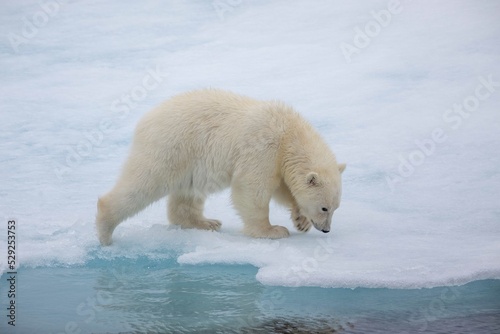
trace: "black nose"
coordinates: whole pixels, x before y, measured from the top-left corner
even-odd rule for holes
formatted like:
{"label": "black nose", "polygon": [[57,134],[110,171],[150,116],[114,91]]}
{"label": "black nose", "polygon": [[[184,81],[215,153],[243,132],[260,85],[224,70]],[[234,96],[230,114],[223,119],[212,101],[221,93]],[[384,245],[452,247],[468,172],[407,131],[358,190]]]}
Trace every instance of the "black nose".
{"label": "black nose", "polygon": [[323,233],[329,233],[329,230],[322,230]]}

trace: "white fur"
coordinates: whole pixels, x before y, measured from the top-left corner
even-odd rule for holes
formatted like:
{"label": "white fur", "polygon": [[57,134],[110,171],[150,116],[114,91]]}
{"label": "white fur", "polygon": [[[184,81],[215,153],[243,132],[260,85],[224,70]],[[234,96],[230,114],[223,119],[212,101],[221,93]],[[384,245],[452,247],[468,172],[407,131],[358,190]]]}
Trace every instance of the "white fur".
{"label": "white fur", "polygon": [[233,203],[244,223],[244,232],[251,237],[278,238],[288,237],[289,233],[285,227],[271,225],[269,221],[269,203],[272,198],[291,209],[292,218],[298,230],[307,231],[313,224],[317,229],[329,232],[332,213],[339,205],[341,193],[340,174],[346,165],[338,164],[329,148],[312,126],[291,108],[279,102],[269,101],[259,101],[220,90],[207,89],[178,95],[160,105],[144,116],[137,126],[131,151],[120,176],[114,188],[98,200],[98,210],[96,222],[99,239],[102,245],[110,245],[112,233],[118,224],[168,194],[168,216],[171,223],[186,228],[218,230],[221,225],[220,221],[204,218],[203,211],[205,198],[210,194],[231,187]]}

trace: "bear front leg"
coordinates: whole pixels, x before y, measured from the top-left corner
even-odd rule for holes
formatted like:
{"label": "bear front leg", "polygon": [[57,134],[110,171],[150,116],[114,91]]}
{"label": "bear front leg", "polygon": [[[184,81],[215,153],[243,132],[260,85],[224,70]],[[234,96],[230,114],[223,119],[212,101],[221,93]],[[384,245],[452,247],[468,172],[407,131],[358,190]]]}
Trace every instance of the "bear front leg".
{"label": "bear front leg", "polygon": [[283,180],[282,180],[278,188],[274,191],[273,197],[278,203],[283,205],[289,208],[291,212],[291,219],[293,222],[296,229],[301,232],[307,232],[311,228],[312,224],[307,218],[300,214],[300,211],[292,194],[290,190]]}
{"label": "bear front leg", "polygon": [[262,190],[252,190],[253,187],[249,186],[250,182],[245,185],[239,184],[233,184],[232,191],[232,196],[233,204],[243,220],[244,226],[244,233],[250,237],[276,239],[288,237],[290,235],[288,229],[282,226],[275,225],[271,225],[269,219],[269,202],[271,198],[271,195],[263,194]]}
{"label": "bear front leg", "polygon": [[291,210],[291,218],[293,222],[296,229],[301,232],[307,232],[311,228],[312,224],[307,218],[300,214],[300,211],[298,207],[294,204]]}
{"label": "bear front leg", "polygon": [[173,193],[168,197],[168,215],[170,223],[175,225],[179,225],[184,229],[199,229],[217,231],[221,228],[221,222],[217,220],[205,218],[203,213],[205,198],[197,197],[193,195]]}

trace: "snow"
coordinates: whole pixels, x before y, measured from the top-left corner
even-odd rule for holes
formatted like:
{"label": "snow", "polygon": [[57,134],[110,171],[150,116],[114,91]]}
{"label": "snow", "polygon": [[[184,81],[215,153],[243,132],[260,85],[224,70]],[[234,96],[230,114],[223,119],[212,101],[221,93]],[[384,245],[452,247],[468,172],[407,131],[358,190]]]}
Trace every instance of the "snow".
{"label": "snow", "polygon": [[[445,1],[387,1],[351,2],[319,0],[314,2],[264,1],[146,1],[138,3],[46,0],[2,3],[0,13],[0,87],[0,219],[16,218],[19,267],[82,266],[94,259],[136,258],[175,259],[186,266],[210,263],[251,264],[259,268],[256,278],[264,284],[292,286],[413,288],[461,284],[480,279],[500,278],[500,158],[497,151],[500,146],[500,67],[498,61],[500,46],[499,2]],[[314,230],[305,235],[294,231],[286,210],[272,205],[272,223],[287,226],[293,233],[288,240],[253,240],[242,235],[240,219],[231,207],[227,191],[208,200],[206,215],[223,221],[221,233],[180,230],[167,225],[163,200],[118,227],[112,248],[101,248],[94,233],[95,200],[112,186],[126,156],[136,121],[150,108],[178,92],[213,86],[262,99],[280,99],[293,106],[317,127],[342,162],[347,162],[341,207],[334,215],[333,230],[328,236]],[[6,272],[7,224],[0,225],[0,273]]]}

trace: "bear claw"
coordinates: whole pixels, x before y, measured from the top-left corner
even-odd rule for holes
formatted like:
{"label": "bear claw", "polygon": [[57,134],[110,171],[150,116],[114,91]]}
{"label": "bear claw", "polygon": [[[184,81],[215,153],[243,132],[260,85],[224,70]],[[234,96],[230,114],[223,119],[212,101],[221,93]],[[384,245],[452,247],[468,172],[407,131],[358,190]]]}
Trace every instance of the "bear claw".
{"label": "bear claw", "polygon": [[298,231],[303,232],[308,232],[312,225],[311,223],[306,217],[302,216],[299,216],[294,219],[294,225]]}
{"label": "bear claw", "polygon": [[220,230],[221,226],[222,225],[220,221],[211,219],[204,219],[206,220],[202,220],[194,222],[189,226],[185,226],[188,228],[192,228],[206,230],[216,231]]}

